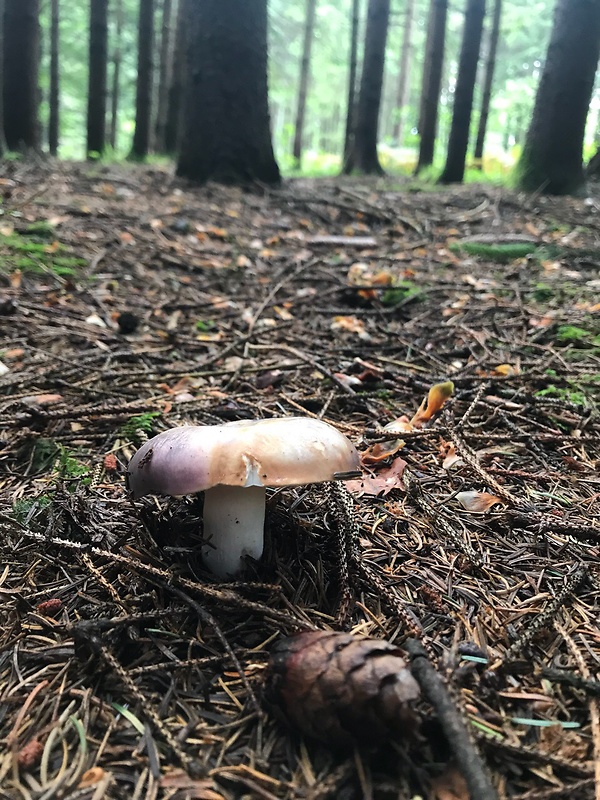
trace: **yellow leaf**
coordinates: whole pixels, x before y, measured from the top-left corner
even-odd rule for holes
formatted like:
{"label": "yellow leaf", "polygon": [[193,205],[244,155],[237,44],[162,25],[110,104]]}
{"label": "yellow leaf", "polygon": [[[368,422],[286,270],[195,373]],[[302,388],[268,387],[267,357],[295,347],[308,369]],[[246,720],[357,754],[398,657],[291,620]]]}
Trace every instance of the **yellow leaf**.
{"label": "yellow leaf", "polygon": [[503,502],[501,498],[486,492],[479,492],[471,490],[457,493],[456,498],[465,509],[473,512],[482,513],[488,510],[494,505]]}
{"label": "yellow leaf", "polygon": [[436,384],[430,388],[427,398],[424,399],[416,413],[410,422],[416,427],[420,427],[422,423],[430,420],[443,406],[448,399],[452,396],[454,389],[454,385],[452,381],[447,381],[442,383]]}

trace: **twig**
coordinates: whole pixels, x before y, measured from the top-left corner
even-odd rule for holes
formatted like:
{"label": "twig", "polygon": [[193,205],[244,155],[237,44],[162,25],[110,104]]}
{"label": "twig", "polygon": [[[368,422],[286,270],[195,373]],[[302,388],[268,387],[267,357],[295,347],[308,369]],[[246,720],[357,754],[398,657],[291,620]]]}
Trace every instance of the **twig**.
{"label": "twig", "polygon": [[433,667],[421,642],[410,638],[403,644],[410,657],[410,670],[436,712],[450,747],[455,756],[459,767],[465,779],[473,800],[498,800],[498,794],[493,786],[486,766],[470,735],[462,716],[452,700],[442,678]]}

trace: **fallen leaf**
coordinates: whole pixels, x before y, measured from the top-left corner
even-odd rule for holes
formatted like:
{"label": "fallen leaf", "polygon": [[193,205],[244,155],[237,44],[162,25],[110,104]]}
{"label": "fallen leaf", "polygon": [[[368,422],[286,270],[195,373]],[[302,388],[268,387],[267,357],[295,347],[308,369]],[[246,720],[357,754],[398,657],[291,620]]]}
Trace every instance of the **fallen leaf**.
{"label": "fallen leaf", "polygon": [[420,427],[422,423],[430,420],[443,406],[448,399],[452,396],[454,389],[454,385],[452,381],[447,381],[442,383],[436,384],[430,388],[427,398],[424,399],[421,405],[411,421],[415,427]]}
{"label": "fallen leaf", "polygon": [[405,442],[399,439],[392,441],[376,443],[361,453],[361,462],[365,465],[369,465],[376,464],[395,454],[404,446]]}
{"label": "fallen leaf", "polygon": [[95,785],[105,778],[106,773],[104,769],[98,766],[89,769],[83,774],[78,785],[79,789],[87,788]]}
{"label": "fallen leaf", "polygon": [[504,363],[506,364],[501,364],[493,368],[492,373],[499,376],[507,376],[505,377],[516,375],[520,372],[519,368],[510,364]]}
{"label": "fallen leaf", "polygon": [[398,456],[387,469],[381,470],[378,474],[359,479],[346,482],[346,488],[350,491],[355,493],[359,496],[365,495],[376,496],[380,495],[385,496],[393,489],[397,488],[404,489],[404,484],[402,478],[403,472],[408,463]]}
{"label": "fallen leaf", "polygon": [[171,790],[177,790],[175,795],[170,794],[169,797],[191,800],[224,800],[224,796],[213,790],[214,783],[210,780],[206,779],[197,779],[190,777],[185,771],[178,769],[174,769],[163,776],[160,780],[160,787]]}
{"label": "fallen leaf", "polygon": [[346,373],[336,372],[338,373],[333,373],[333,377],[335,377],[339,383],[343,384],[345,387],[350,388],[363,387],[362,381],[359,377],[345,374]]}
{"label": "fallen leaf", "polygon": [[363,321],[354,316],[335,316],[330,326],[331,330],[338,331],[342,331],[355,334],[360,338],[364,340],[367,340],[371,338],[365,328],[365,325]]}
{"label": "fallen leaf", "polygon": [[38,395],[32,395],[21,398],[21,403],[31,407],[41,407],[55,404],[60,402],[63,400],[63,396],[59,394],[40,394]]}
{"label": "fallen leaf", "polygon": [[444,456],[442,467],[445,470],[449,470],[452,466],[461,465],[465,462],[463,460],[456,452],[454,443],[445,443],[441,449]]}
{"label": "fallen leaf", "polygon": [[433,797],[437,800],[470,800],[470,796],[466,782],[460,772],[454,768],[450,768],[444,773],[432,782]]}
{"label": "fallen leaf", "polygon": [[409,432],[414,430],[414,426],[405,414],[401,416],[401,417],[387,424],[382,430],[386,433],[392,433],[392,434]]}
{"label": "fallen leaf", "polygon": [[494,505],[504,501],[499,497],[486,492],[479,492],[472,490],[457,493],[456,498],[459,502],[466,510],[474,512],[482,513],[488,510]]}

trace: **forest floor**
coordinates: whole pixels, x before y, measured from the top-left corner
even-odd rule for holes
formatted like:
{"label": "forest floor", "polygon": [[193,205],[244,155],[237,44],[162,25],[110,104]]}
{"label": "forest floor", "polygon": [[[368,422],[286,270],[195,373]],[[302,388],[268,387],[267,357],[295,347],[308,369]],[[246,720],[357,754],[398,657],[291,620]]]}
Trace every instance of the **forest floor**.
{"label": "forest floor", "polygon": [[[600,195],[581,200],[529,197],[482,185],[409,192],[391,180],[297,181],[253,194],[219,187],[193,188],[151,168],[13,163],[0,184],[4,197],[0,222],[0,597],[0,798],[107,798],[342,798],[468,800],[466,786],[425,700],[418,704],[423,727],[416,737],[345,751],[303,738],[262,703],[264,675],[273,643],[304,628],[344,630],[400,644],[409,636],[421,639],[484,756],[500,799],[600,798],[593,767],[600,762],[600,303]],[[290,415],[323,418],[348,436],[361,451],[365,478],[350,485],[359,535],[348,581],[334,544],[336,520],[322,486],[277,489],[268,501],[266,554],[234,583],[217,583],[199,562],[200,500],[153,498],[130,502],[124,480],[127,461],[149,436],[177,425]],[[442,408],[433,391],[424,413],[416,413],[432,386],[452,380],[455,390]],[[347,621],[339,618],[340,596],[353,597]],[[382,428],[405,415],[396,435]]]}

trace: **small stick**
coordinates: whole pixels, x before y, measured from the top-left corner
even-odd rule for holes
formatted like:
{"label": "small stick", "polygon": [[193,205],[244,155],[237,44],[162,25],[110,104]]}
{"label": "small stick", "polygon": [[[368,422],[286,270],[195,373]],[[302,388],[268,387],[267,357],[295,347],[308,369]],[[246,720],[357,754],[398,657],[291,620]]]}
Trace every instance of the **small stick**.
{"label": "small stick", "polygon": [[491,782],[486,765],[473,742],[460,712],[452,701],[444,682],[429,660],[422,644],[417,639],[408,639],[403,645],[410,657],[410,669],[417,682],[436,712],[443,730],[461,771],[466,781],[470,795],[475,800],[498,800],[498,795]]}

